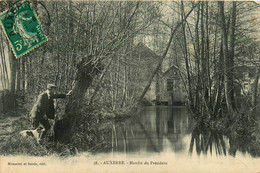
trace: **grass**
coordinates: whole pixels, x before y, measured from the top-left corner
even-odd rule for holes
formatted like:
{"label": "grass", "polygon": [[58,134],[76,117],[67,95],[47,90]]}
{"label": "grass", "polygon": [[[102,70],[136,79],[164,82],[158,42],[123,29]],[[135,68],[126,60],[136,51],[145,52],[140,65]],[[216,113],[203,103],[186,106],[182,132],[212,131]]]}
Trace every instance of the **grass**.
{"label": "grass", "polygon": [[22,137],[19,132],[26,129],[32,129],[28,117],[23,116],[12,122],[8,126],[12,128],[13,133],[9,134],[4,141],[0,142],[0,155],[18,155],[41,156],[52,155],[65,156],[69,156],[77,154],[79,152],[92,151],[90,152],[106,151],[110,149],[110,132],[111,122],[114,120],[109,117],[105,116],[102,112],[92,108],[86,108],[81,110],[80,115],[78,115],[77,122],[75,126],[74,131],[72,138],[72,142],[68,144],[58,143],[54,143],[52,140],[48,141],[48,137],[51,138],[51,136],[47,136],[47,138],[39,145],[33,137]]}
{"label": "grass", "polygon": [[13,121],[10,125],[12,128],[13,133],[10,134],[5,141],[0,143],[0,153],[3,155],[18,155],[22,154],[27,155],[40,156],[47,155],[48,153],[48,151],[42,146],[38,144],[37,143],[35,139],[31,137],[26,138],[21,136],[19,133],[22,130],[29,129],[30,125],[29,119],[26,117],[23,116]]}
{"label": "grass", "polygon": [[[111,147],[111,129],[113,122],[122,121],[136,114],[138,109],[134,113],[126,114],[121,114],[118,112],[109,113],[102,109],[90,107],[84,107],[80,112],[78,116],[71,142],[70,144],[55,143],[51,141],[43,141],[42,145],[38,144],[35,139],[31,137],[25,138],[19,135],[20,130],[30,129],[30,123],[28,117],[23,116],[13,121],[10,125],[14,133],[10,134],[4,142],[0,142],[0,155],[23,155],[38,156],[55,155],[64,157],[74,155],[80,152],[84,152],[88,151],[93,153],[110,151]],[[247,113],[238,113],[230,122],[226,116],[213,121],[203,120],[203,131],[204,137],[210,139],[214,137],[214,131],[218,132],[219,131],[229,138],[232,142],[236,144],[234,150],[235,151],[239,150],[243,152],[247,152],[256,157],[260,157],[260,121],[252,118],[253,116]],[[24,115],[26,114],[13,112],[12,115]],[[209,134],[205,132],[205,129],[209,129],[213,132]]]}

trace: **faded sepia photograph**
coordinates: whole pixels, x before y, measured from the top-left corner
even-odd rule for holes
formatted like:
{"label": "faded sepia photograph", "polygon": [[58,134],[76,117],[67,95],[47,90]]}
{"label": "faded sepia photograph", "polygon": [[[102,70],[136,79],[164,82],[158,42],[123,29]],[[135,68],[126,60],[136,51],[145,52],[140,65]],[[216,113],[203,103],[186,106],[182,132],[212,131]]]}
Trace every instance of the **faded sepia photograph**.
{"label": "faded sepia photograph", "polygon": [[0,173],[124,173],[162,173],[166,172],[179,173],[260,173],[260,12],[260,1],[120,1],[68,0],[64,1],[48,0],[0,0]]}

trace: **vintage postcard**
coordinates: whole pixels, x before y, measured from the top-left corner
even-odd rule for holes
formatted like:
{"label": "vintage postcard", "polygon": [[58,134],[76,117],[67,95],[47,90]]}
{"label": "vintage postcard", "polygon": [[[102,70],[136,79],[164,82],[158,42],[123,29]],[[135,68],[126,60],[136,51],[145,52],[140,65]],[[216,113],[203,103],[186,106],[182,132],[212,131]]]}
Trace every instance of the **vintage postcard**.
{"label": "vintage postcard", "polygon": [[33,173],[37,172],[64,173],[140,173],[144,172],[159,173],[169,172],[180,173],[260,173],[260,167],[260,11],[260,1],[85,1],[25,0],[21,1],[9,0],[0,2],[0,158],[0,173]]}

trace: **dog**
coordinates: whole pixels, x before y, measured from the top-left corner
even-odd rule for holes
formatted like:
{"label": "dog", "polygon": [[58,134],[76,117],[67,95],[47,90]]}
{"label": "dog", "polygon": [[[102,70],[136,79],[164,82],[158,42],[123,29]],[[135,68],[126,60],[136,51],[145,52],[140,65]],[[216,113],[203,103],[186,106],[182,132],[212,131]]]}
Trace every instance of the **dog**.
{"label": "dog", "polygon": [[20,133],[21,136],[24,137],[34,137],[32,138],[36,139],[37,143],[41,142],[40,141],[40,136],[42,132],[44,129],[41,127],[36,128],[38,129],[32,130],[22,130]]}

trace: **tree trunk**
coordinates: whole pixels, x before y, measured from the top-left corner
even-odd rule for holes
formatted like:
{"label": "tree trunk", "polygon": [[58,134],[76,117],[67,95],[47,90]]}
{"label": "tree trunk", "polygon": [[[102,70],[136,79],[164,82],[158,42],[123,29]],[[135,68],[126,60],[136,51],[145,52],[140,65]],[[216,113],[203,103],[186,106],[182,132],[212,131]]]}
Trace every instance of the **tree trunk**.
{"label": "tree trunk", "polygon": [[17,61],[10,47],[9,50],[9,59],[10,63],[11,77],[11,86],[10,93],[11,91],[10,95],[11,99],[10,97],[10,108],[14,108],[16,104],[16,100],[15,96],[16,92],[16,73],[17,65]]}
{"label": "tree trunk", "polygon": [[[171,44],[174,36],[179,27],[181,26],[182,22],[179,22],[178,22],[174,29],[173,29],[167,45],[163,55],[162,54],[161,58],[158,63],[156,68],[153,72],[147,84],[139,98],[138,101],[139,103],[142,100],[149,88],[153,80],[153,79],[159,70],[163,61],[165,58],[167,54]],[[186,20],[191,13],[197,5],[195,5],[187,14],[184,18],[183,20],[184,20],[183,22],[186,21]]]}
{"label": "tree trunk", "polygon": [[[160,72],[156,74],[156,103],[159,103],[160,99]],[[158,70],[161,71],[161,68]]]}
{"label": "tree trunk", "polygon": [[195,95],[194,104],[194,108],[197,109],[201,106],[199,104],[200,102],[199,94],[200,90],[201,84],[200,65],[200,46],[199,39],[200,41],[199,32],[199,25],[200,17],[199,19],[200,13],[199,7],[197,10],[197,14],[195,27],[195,57],[196,57],[195,62],[196,66],[195,64],[197,71],[197,81]]}
{"label": "tree trunk", "polygon": [[103,79],[105,76],[105,75],[110,67],[111,64],[115,56],[113,56],[109,62],[106,68],[105,69],[105,70],[101,75],[99,79],[98,83],[94,91],[94,92],[91,97],[89,101],[88,105],[92,105],[95,97],[101,86],[100,85],[103,80]]}
{"label": "tree trunk", "polygon": [[57,121],[54,128],[56,140],[64,142],[69,142],[70,138],[73,133],[73,128],[76,122],[78,114],[83,102],[85,95],[86,92],[88,88],[91,84],[93,80],[94,76],[96,76],[99,71],[98,68],[101,65],[96,66],[92,63],[88,63],[86,64],[93,56],[88,57],[90,58],[84,59],[77,65],[77,73],[73,88],[72,89],[72,94],[73,95],[69,96],[68,101],[65,108],[65,114],[64,119]]}
{"label": "tree trunk", "polygon": [[252,100],[253,111],[255,111],[257,106],[257,102],[258,88],[259,78],[260,72],[260,68],[258,67],[257,66],[256,73],[253,85]]}
{"label": "tree trunk", "polygon": [[224,10],[224,2],[218,2],[219,6],[220,18],[220,23],[222,31],[224,48],[224,83],[225,93],[226,103],[229,114],[230,115],[231,115],[233,111],[232,100],[232,91],[231,93],[232,87],[232,74],[230,70],[234,66],[230,63],[232,63],[231,58],[229,51],[228,44],[228,30],[225,19]]}
{"label": "tree trunk", "polygon": [[17,72],[16,76],[17,74],[16,83],[16,91],[19,93],[21,89],[21,84],[20,86],[21,82],[21,63],[22,59],[18,59],[17,62],[17,67],[16,74]]}
{"label": "tree trunk", "polygon": [[22,66],[21,69],[22,67],[21,72],[22,70],[21,74],[22,86],[23,95],[24,94],[26,85],[26,81],[25,68],[25,59],[20,59],[22,60],[22,64],[21,64]]}
{"label": "tree trunk", "polygon": [[219,63],[217,67],[215,67],[219,70],[217,70],[218,78],[217,78],[215,99],[213,109],[213,114],[214,118],[216,118],[218,114],[218,112],[221,108],[220,107],[222,98],[221,97],[224,85],[223,87],[223,83],[224,77],[223,73],[224,67],[223,69],[224,63],[223,64],[224,60],[223,45],[223,44],[222,40],[220,44],[219,62]]}
{"label": "tree trunk", "polygon": [[1,60],[0,65],[1,63],[2,67],[0,70],[2,74],[1,76],[2,78],[1,77],[1,82],[3,89],[9,89],[9,85],[10,87],[9,82],[8,71],[6,59],[4,45],[4,40],[2,32],[0,36],[1,37],[0,46],[0,56],[2,57]]}
{"label": "tree trunk", "polygon": [[182,30],[183,34],[184,48],[184,53],[185,65],[187,74],[188,90],[188,94],[190,105],[193,110],[194,107],[194,103],[192,94],[191,79],[190,74],[190,70],[188,56],[187,43],[186,38],[186,34],[185,27],[186,29],[184,18],[185,14],[183,2],[181,2],[181,6],[182,14],[181,12],[182,16],[181,14],[182,20]]}
{"label": "tree trunk", "polygon": [[231,24],[230,43],[229,63],[229,68],[230,74],[229,78],[230,86],[230,96],[229,96],[231,100],[232,107],[234,108],[236,107],[234,95],[234,81],[233,83],[234,77],[234,59],[235,43],[235,39],[236,21],[236,2],[234,1],[231,3],[233,4],[232,9]]}
{"label": "tree trunk", "polygon": [[207,96],[208,100],[208,106],[211,107],[212,107],[212,101],[211,97],[212,89],[211,91],[212,87],[212,82],[213,80],[211,79],[210,66],[210,62],[212,62],[212,58],[210,58],[210,40],[209,23],[209,6],[207,1],[206,4],[206,27],[205,25],[206,29],[206,42],[205,55],[207,72],[206,71],[207,81],[207,90],[205,94]]}

